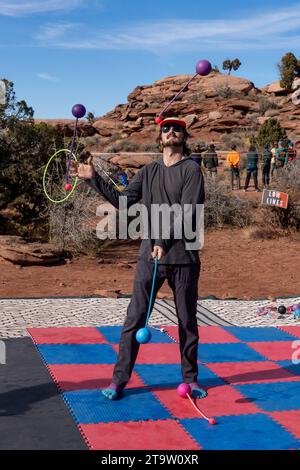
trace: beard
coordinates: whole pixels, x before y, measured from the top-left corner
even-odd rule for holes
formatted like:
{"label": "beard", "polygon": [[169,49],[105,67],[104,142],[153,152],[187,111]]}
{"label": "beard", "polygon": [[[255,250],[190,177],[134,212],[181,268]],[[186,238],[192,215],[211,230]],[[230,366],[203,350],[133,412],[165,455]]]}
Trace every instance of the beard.
{"label": "beard", "polygon": [[168,147],[182,147],[184,143],[184,138],[182,137],[172,136],[164,142],[162,142],[162,146],[163,148]]}

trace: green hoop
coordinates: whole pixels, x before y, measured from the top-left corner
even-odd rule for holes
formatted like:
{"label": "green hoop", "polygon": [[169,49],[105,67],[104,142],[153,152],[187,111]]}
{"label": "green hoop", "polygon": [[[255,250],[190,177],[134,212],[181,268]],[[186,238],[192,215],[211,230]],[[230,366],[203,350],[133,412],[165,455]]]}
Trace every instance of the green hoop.
{"label": "green hoop", "polygon": [[[48,162],[45,168],[43,175],[43,187],[44,193],[48,200],[52,201],[51,202],[56,204],[64,202],[72,195],[75,189],[78,179],[78,177],[75,178],[71,191],[69,191],[67,195],[62,199],[56,200],[58,199],[53,199],[48,193],[46,187],[46,177],[48,169],[51,163],[59,154],[63,152],[71,154],[70,150],[66,149],[60,149],[52,155]],[[75,154],[73,152],[72,156],[77,163],[77,159]]]}

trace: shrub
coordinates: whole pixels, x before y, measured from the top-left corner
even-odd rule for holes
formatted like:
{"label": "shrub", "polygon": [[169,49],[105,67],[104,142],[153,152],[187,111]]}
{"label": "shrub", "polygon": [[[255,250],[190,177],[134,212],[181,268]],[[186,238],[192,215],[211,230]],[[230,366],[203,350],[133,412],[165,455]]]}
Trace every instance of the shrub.
{"label": "shrub", "polygon": [[223,183],[207,180],[205,185],[206,189],[205,211],[204,215],[206,228],[221,227],[225,225],[229,225],[239,227],[244,227],[250,224],[250,204],[247,200],[237,197],[231,193],[228,193],[227,187]]}
{"label": "shrub", "polygon": [[83,182],[79,182],[76,188],[76,195],[72,197],[63,204],[57,204],[49,206],[48,210],[49,220],[49,240],[62,250],[67,250],[73,253],[90,254],[96,253],[99,249],[102,243],[96,236],[95,230],[96,220],[96,208],[99,203],[103,202],[103,199]]}
{"label": "shrub", "polygon": [[280,125],[277,119],[271,118],[267,120],[262,124],[257,133],[255,137],[255,142],[258,147],[262,147],[266,144],[269,144],[287,138],[286,132]]}
{"label": "shrub", "polygon": [[226,150],[230,149],[232,145],[236,145],[238,150],[239,149],[244,148],[245,144],[245,135],[241,133],[224,133],[222,137],[222,143]]}
{"label": "shrub", "polygon": [[218,96],[225,99],[234,97],[236,94],[234,90],[229,86],[227,81],[223,83],[222,84],[218,83],[214,86],[214,89]]}
{"label": "shrub", "polygon": [[260,96],[258,100],[259,108],[259,112],[261,115],[265,114],[265,112],[269,110],[274,109],[274,110],[279,108],[279,106],[273,101],[264,96]]}
{"label": "shrub", "polygon": [[150,143],[146,144],[142,145],[142,146],[141,150],[147,152],[159,153],[158,145],[157,144]]}
{"label": "shrub", "polygon": [[107,145],[106,151],[109,153],[118,153],[123,151],[124,152],[136,152],[140,150],[141,146],[138,144],[129,140],[120,140],[108,146]]}

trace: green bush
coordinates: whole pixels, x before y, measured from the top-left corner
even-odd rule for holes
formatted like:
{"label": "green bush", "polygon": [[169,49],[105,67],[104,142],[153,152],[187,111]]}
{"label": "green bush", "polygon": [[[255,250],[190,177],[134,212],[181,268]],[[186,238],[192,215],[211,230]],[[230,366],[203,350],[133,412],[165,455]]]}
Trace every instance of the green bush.
{"label": "green bush", "polygon": [[6,105],[1,107],[0,118],[1,129],[0,134],[0,210],[9,209],[12,214],[16,214],[8,219],[1,217],[1,232],[32,236],[37,228],[43,226],[45,235],[47,230],[47,205],[42,187],[42,177],[44,167],[50,156],[58,149],[64,146],[63,137],[57,129],[44,123],[34,124],[32,108],[28,107],[25,101],[17,101],[15,95],[12,82],[6,81],[7,85],[6,100]]}
{"label": "green bush", "polygon": [[280,125],[277,119],[271,118],[265,121],[261,126],[255,137],[253,138],[253,142],[258,148],[262,148],[266,144],[272,144],[277,141],[287,138],[286,132]]}

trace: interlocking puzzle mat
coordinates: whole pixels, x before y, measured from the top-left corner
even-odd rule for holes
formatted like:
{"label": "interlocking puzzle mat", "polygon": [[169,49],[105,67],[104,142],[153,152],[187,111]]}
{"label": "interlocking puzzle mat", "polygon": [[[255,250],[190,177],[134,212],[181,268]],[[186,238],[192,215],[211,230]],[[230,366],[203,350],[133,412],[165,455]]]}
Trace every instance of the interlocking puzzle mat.
{"label": "interlocking puzzle mat", "polygon": [[215,417],[217,423],[214,427],[198,415],[189,400],[180,398],[176,392],[177,385],[182,382],[177,327],[164,327],[164,331],[152,330],[153,335],[150,343],[141,346],[132,378],[121,399],[111,402],[102,395],[101,389],[110,383],[119,345],[121,326],[34,328],[28,330],[64,400],[90,449],[107,450],[152,450],[300,449],[300,363],[300,326],[280,327],[227,327],[215,326],[199,327],[200,339],[199,348],[199,383],[208,391],[208,396],[201,400],[197,400],[197,404],[206,415]]}

